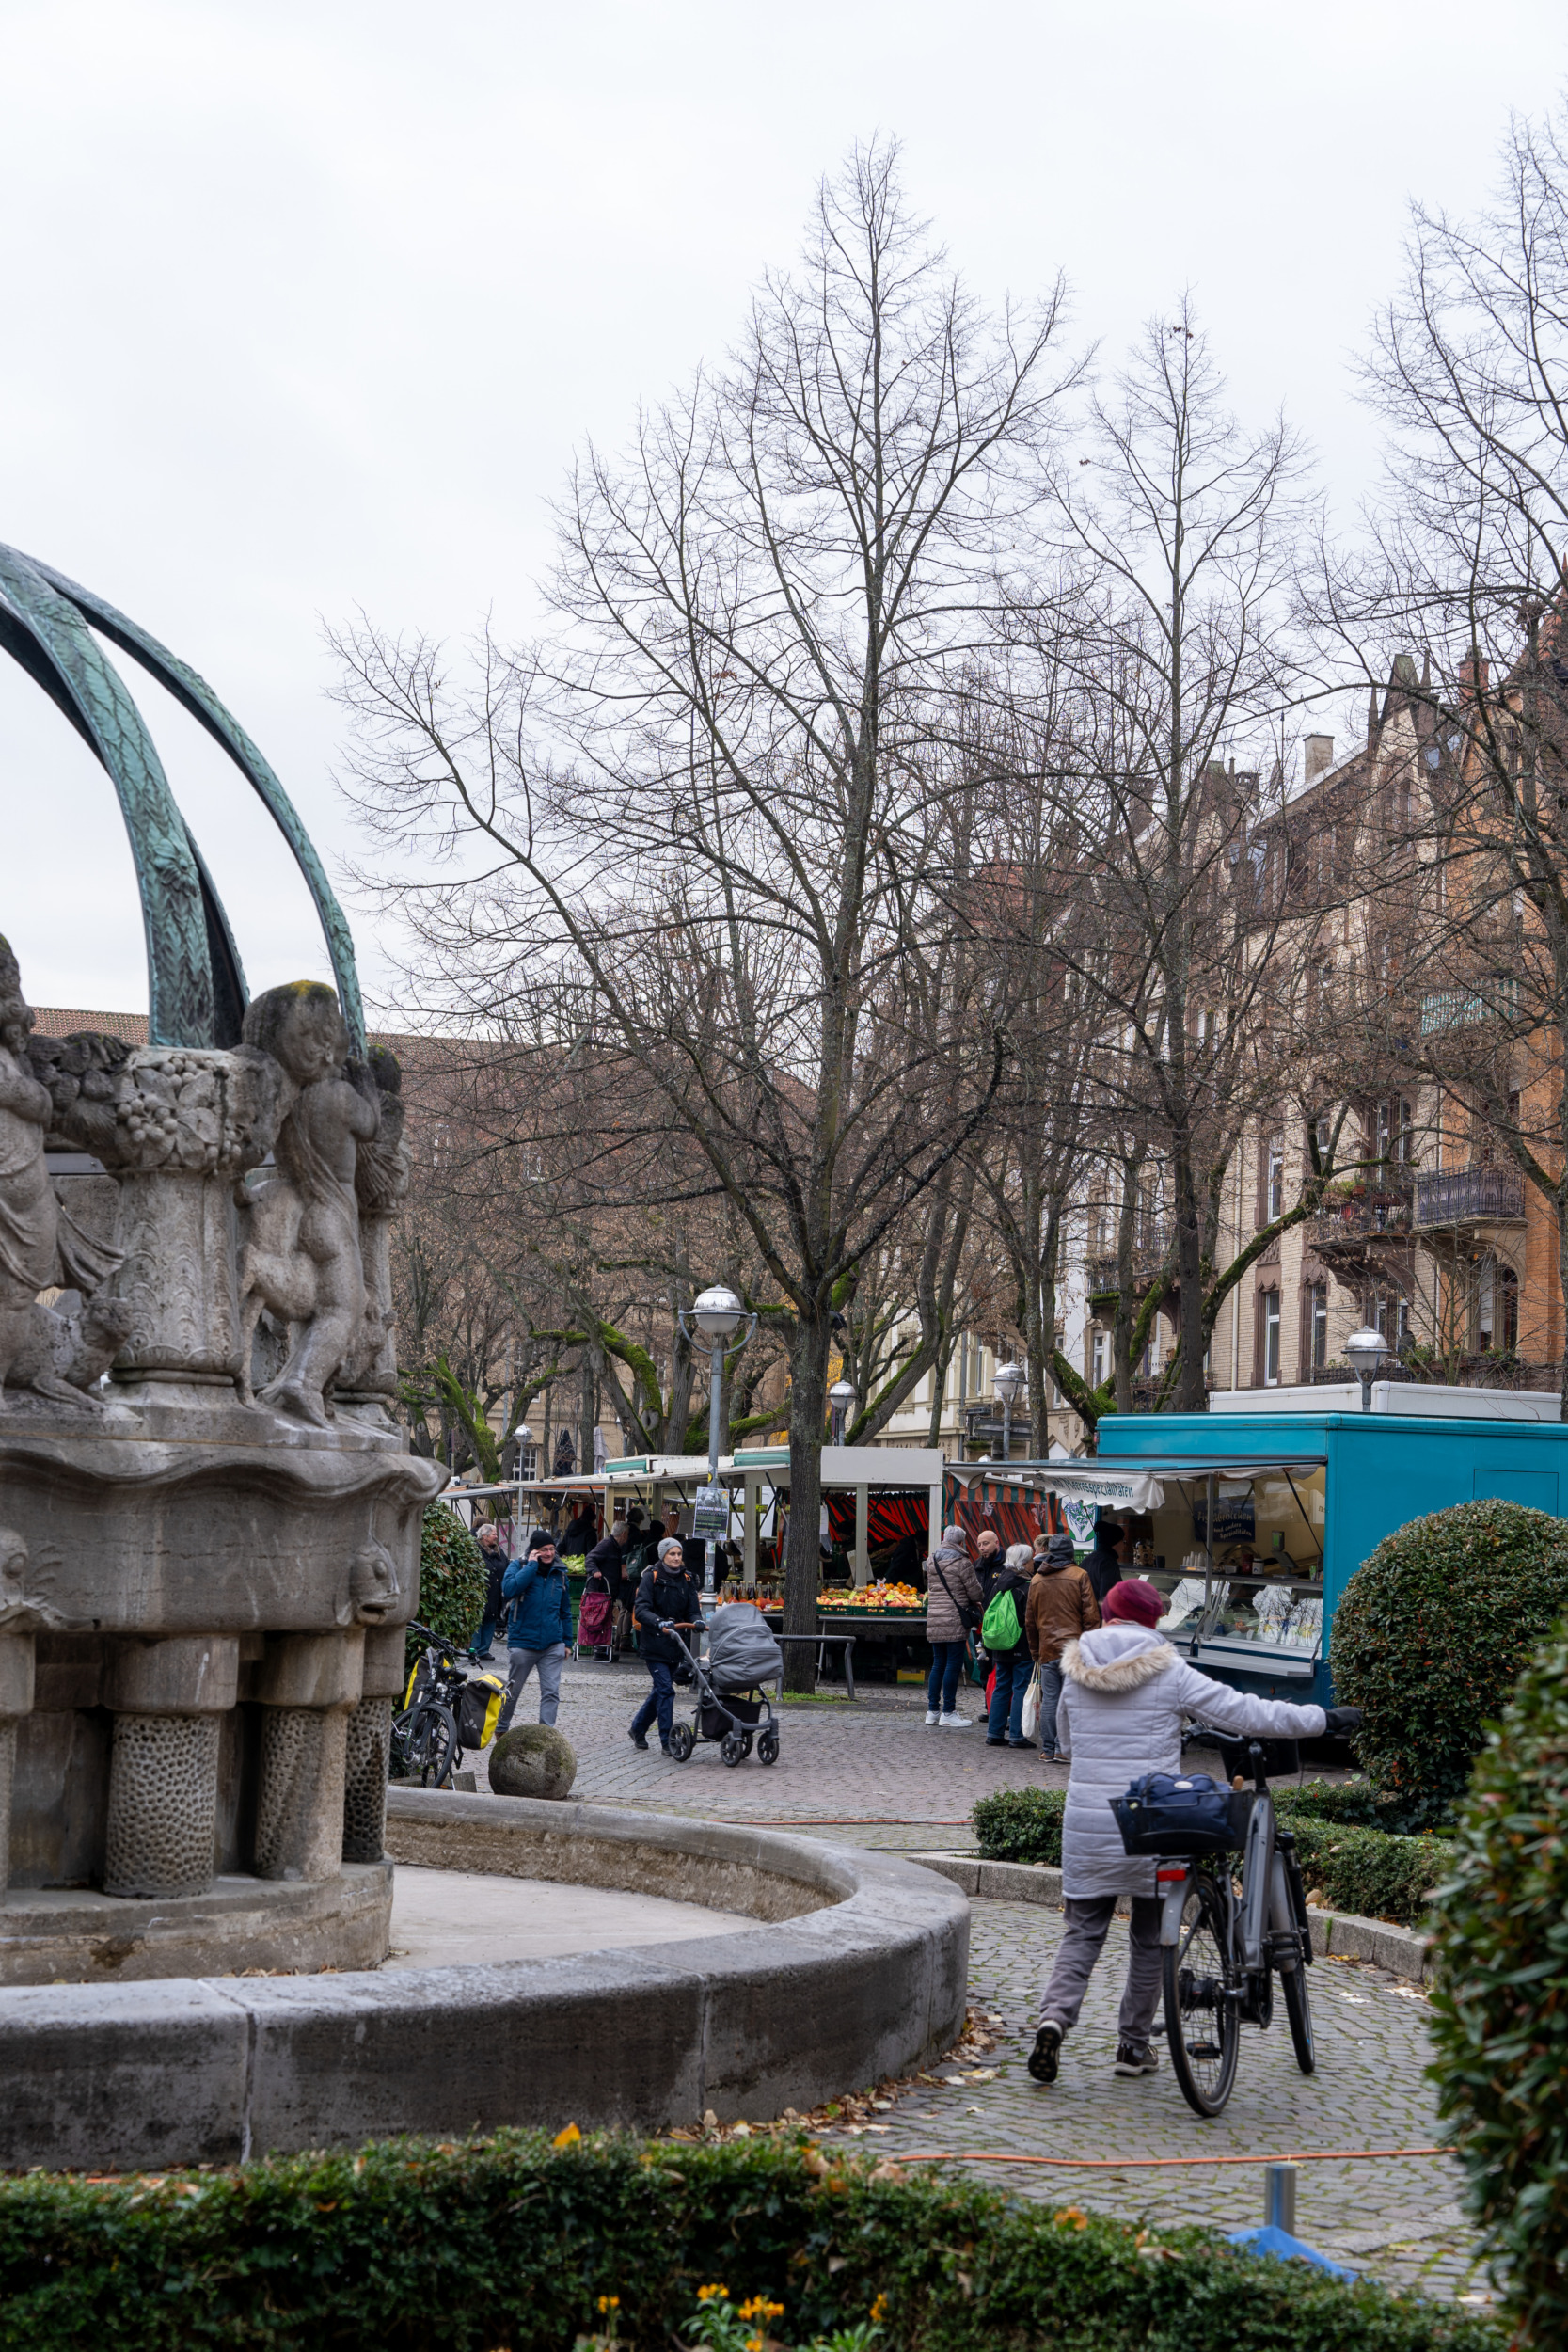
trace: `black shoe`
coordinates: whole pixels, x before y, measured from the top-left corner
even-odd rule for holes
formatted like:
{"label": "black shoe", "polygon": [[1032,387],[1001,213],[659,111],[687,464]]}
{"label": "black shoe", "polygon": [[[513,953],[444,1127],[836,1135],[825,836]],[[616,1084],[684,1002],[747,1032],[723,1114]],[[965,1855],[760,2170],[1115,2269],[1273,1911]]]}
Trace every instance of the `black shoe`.
{"label": "black shoe", "polygon": [[643,1752],[647,1752],[649,1744],[646,1736],[633,1729],[629,1734],[635,1748]]}
{"label": "black shoe", "polygon": [[1001,1747],[1008,1744],[1004,1739],[991,1737],[988,1734],[985,1743],[991,1746]]}
{"label": "black shoe", "polygon": [[1158,2071],[1159,2060],[1148,2042],[1120,2042],[1117,2046],[1114,2069],[1116,2075],[1129,2077],[1139,2076]]}
{"label": "black shoe", "polygon": [[1033,1750],[1034,1742],[1021,1739],[1019,1740],[1010,1740],[1006,1743],[1013,1749],[1026,1751]]}
{"label": "black shoe", "polygon": [[1027,2071],[1032,2078],[1043,2084],[1053,2083],[1058,2077],[1060,2051],[1064,2029],[1053,2021],[1049,2021],[1037,2030],[1033,2050],[1027,2060]]}

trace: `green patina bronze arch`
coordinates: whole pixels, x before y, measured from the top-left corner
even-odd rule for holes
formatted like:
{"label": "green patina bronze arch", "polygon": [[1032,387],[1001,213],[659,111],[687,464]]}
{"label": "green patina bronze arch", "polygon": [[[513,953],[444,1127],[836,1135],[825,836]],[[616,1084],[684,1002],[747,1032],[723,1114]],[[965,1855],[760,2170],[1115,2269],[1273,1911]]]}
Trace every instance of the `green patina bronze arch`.
{"label": "green patina bronze arch", "polygon": [[237,1043],[248,993],[230,928],[201,854],[173,799],[154,744],[122,679],[97,642],[94,629],[143,665],[223,747],[270,811],[301,869],[323,926],[341,1009],[356,1051],[364,1051],[364,1023],[352,937],[312,844],[279,780],[255,745],[199,676],[116,609],[55,570],[8,548],[0,547],[0,646],[20,663],[70,720],[107,771],[121,805],[137,877],[147,949],[151,1043],[218,1047]]}

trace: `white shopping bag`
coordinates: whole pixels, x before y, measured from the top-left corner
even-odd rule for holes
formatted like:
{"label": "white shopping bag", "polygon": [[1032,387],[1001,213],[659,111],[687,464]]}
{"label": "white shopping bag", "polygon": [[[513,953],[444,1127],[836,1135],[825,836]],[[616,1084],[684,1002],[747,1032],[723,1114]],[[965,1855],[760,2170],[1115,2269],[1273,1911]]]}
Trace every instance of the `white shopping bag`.
{"label": "white shopping bag", "polygon": [[1036,1666],[1022,1704],[1021,1722],[1022,1736],[1028,1740],[1035,1740],[1037,1734],[1041,1707],[1041,1682],[1039,1667]]}

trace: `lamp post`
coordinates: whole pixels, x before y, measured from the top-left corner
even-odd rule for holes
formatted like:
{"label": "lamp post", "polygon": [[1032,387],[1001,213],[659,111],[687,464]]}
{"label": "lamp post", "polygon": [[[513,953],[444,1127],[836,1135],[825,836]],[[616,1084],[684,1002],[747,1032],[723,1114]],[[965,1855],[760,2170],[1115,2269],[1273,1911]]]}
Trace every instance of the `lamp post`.
{"label": "lamp post", "polygon": [[[710,1362],[710,1406],[708,1422],[708,1490],[716,1489],[720,1450],[720,1419],[723,1364],[729,1344],[743,1323],[748,1326],[741,1345],[754,1330],[757,1315],[748,1316],[742,1301],[726,1285],[713,1285],[699,1295],[690,1310],[680,1310],[679,1326],[691,1345],[706,1349]],[[705,1580],[705,1598],[712,1598],[716,1592],[720,1536],[709,1535]]]}
{"label": "lamp post", "polygon": [[518,1448],[517,1464],[517,1473],[520,1481],[526,1474],[524,1469],[524,1457],[532,1454],[536,1442],[535,1435],[526,1424],[520,1423],[511,1433],[513,1440]]}
{"label": "lamp post", "polygon": [[1026,1376],[1023,1367],[1010,1361],[998,1366],[993,1376],[994,1391],[1002,1404],[1004,1420],[1004,1441],[1003,1459],[1010,1461],[1012,1406],[1024,1385]]}
{"label": "lamp post", "polygon": [[832,1384],[828,1392],[828,1398],[832,1411],[832,1442],[836,1447],[843,1447],[845,1424],[848,1412],[856,1403],[856,1391],[852,1383],[841,1378]]}
{"label": "lamp post", "polygon": [[1371,1327],[1365,1327],[1349,1335],[1344,1346],[1362,1389],[1362,1411],[1371,1411],[1371,1388],[1381,1362],[1390,1351],[1383,1335]]}

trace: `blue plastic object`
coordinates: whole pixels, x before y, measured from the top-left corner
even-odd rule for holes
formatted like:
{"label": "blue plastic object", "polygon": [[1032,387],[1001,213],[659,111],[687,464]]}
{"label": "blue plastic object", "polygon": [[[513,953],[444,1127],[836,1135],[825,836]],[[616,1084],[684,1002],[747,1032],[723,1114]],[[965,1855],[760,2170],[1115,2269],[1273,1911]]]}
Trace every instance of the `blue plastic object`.
{"label": "blue plastic object", "polygon": [[1304,2261],[1340,2280],[1351,2280],[1361,2275],[1356,2271],[1335,2263],[1277,2226],[1263,2225],[1249,2231],[1230,2233],[1228,2242],[1255,2254]]}

